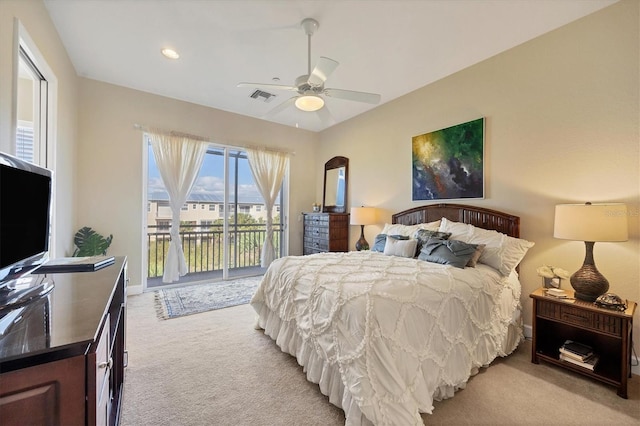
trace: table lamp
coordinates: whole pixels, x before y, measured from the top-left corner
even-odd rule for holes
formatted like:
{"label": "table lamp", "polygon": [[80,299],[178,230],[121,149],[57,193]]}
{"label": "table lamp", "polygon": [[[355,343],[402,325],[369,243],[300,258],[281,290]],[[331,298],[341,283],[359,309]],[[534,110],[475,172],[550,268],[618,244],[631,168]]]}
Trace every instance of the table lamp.
{"label": "table lamp", "polygon": [[584,204],[562,204],[555,207],[554,238],[581,241],[585,242],[586,253],[583,266],[570,277],[570,282],[575,291],[576,299],[592,302],[599,296],[607,292],[609,285],[608,281],[596,268],[593,255],[594,242],[619,242],[628,240],[627,205],[620,203],[613,203],[609,204],[601,203],[593,204],[588,202]]}
{"label": "table lamp", "polygon": [[355,246],[357,251],[365,250],[369,250],[369,245],[364,236],[364,226],[373,224],[377,223],[377,215],[376,208],[370,207],[352,207],[350,210],[350,225],[361,225],[361,233],[360,237]]}

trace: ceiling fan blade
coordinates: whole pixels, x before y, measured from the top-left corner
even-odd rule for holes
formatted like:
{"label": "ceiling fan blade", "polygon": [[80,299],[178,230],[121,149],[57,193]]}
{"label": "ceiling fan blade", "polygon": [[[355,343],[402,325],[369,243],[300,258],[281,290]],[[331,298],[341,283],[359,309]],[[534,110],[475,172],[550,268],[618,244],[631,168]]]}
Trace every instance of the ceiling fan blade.
{"label": "ceiling fan blade", "polygon": [[321,121],[323,125],[328,127],[336,122],[326,105],[324,107],[317,111],[317,114]]}
{"label": "ceiling fan blade", "polygon": [[298,89],[297,87],[284,85],[271,84],[255,83],[242,82],[237,84],[237,87],[248,87],[257,88],[278,90],[297,91]]}
{"label": "ceiling fan blade", "polygon": [[276,106],[264,115],[263,118],[267,119],[272,118],[280,112],[286,109],[292,105],[293,105],[295,101],[298,96],[294,96]]}
{"label": "ceiling fan blade", "polygon": [[326,80],[339,64],[340,63],[329,58],[321,57],[313,70],[309,76],[308,80],[308,84],[314,87],[318,87],[323,85]]}
{"label": "ceiling fan blade", "polygon": [[342,99],[355,101],[373,104],[378,104],[381,99],[381,95],[372,93],[363,92],[338,89],[327,88],[322,92],[327,96]]}

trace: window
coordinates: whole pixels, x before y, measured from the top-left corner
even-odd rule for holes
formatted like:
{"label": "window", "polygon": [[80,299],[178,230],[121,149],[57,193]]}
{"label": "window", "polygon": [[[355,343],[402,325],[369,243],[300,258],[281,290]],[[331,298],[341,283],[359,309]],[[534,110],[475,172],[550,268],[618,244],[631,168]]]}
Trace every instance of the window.
{"label": "window", "polygon": [[[55,154],[56,121],[52,119],[55,115],[57,106],[57,79],[54,73],[20,21],[14,20],[15,27],[14,32],[17,36],[11,44],[16,54],[17,60],[16,75],[8,76],[3,75],[3,81],[13,78],[17,84],[14,98],[8,104],[12,105],[12,113],[15,121],[8,123],[16,131],[11,136],[15,138],[11,141],[10,152],[18,157],[43,167],[53,169],[52,160]],[[53,180],[53,195],[49,247],[49,254],[52,258],[56,257],[56,226],[52,225],[57,223],[56,212],[56,179]]]}
{"label": "window", "polygon": [[248,205],[243,205],[239,207],[239,212],[241,213],[250,214],[251,207]]}
{"label": "window", "polygon": [[47,126],[48,88],[47,81],[37,65],[33,57],[27,51],[21,40],[19,51],[19,68],[17,98],[17,114],[15,155],[19,158],[32,163],[47,167]]}
{"label": "window", "polygon": [[194,203],[192,206],[192,210],[193,208],[195,210],[197,207],[196,203],[195,205]]}
{"label": "window", "polygon": [[21,159],[33,163],[35,158],[34,151],[34,135],[33,122],[27,122],[19,119],[16,132],[16,156]]}
{"label": "window", "polygon": [[216,210],[216,206],[213,204],[209,204],[209,211],[214,211]]}
{"label": "window", "polygon": [[202,204],[201,207],[201,209],[205,209],[205,204]]}
{"label": "window", "polygon": [[261,212],[261,207],[263,206],[259,205],[256,205],[255,207],[255,211],[257,212]]}
{"label": "window", "polygon": [[189,205],[185,204],[181,207],[181,211],[186,211],[188,210],[188,206]]}

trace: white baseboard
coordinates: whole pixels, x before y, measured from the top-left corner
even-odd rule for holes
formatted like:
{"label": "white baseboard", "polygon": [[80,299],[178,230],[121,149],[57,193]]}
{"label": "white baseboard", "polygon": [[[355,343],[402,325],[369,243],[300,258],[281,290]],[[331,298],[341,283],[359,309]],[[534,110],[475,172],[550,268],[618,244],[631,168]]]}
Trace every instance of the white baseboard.
{"label": "white baseboard", "polygon": [[[640,366],[639,364],[640,360],[637,356],[632,353],[631,358],[632,369],[632,374],[639,375],[640,377]],[[528,325],[524,325],[523,330],[524,337],[527,339],[531,339],[532,337],[532,326]]]}

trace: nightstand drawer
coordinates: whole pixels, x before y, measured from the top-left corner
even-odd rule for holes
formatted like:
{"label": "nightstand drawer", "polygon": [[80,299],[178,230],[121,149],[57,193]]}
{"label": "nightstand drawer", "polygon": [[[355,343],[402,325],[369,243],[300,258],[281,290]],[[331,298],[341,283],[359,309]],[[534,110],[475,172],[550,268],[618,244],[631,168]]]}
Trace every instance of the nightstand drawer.
{"label": "nightstand drawer", "polygon": [[622,336],[622,319],[618,317],[613,316],[590,311],[569,305],[539,300],[537,304],[537,311],[538,316],[585,328],[594,330],[614,336]]}

